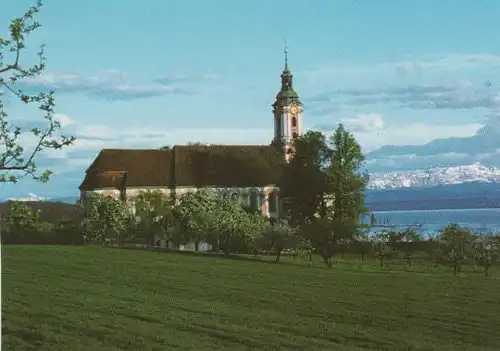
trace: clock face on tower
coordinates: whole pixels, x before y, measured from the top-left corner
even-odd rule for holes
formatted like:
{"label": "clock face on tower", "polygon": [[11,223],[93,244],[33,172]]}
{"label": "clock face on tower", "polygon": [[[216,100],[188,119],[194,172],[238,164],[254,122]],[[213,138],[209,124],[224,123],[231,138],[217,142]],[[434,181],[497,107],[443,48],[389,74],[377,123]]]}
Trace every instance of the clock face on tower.
{"label": "clock face on tower", "polygon": [[297,107],[296,106],[292,106],[290,109],[291,114],[296,115],[298,111]]}

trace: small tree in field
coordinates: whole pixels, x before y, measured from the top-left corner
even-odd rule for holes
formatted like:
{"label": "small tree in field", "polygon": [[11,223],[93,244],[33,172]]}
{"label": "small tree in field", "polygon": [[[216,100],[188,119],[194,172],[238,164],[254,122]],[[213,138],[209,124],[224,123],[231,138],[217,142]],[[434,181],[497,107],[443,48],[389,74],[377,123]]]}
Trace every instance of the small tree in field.
{"label": "small tree in field", "polygon": [[341,252],[341,245],[354,236],[357,230],[357,226],[354,224],[324,217],[325,218],[320,218],[302,226],[301,231],[302,236],[307,240],[310,240],[313,247],[322,257],[327,267],[332,267],[332,260],[331,260],[335,253]]}
{"label": "small tree in field", "polygon": [[471,231],[460,227],[456,224],[450,224],[442,230],[439,240],[439,246],[442,256],[442,260],[452,265],[455,277],[460,272],[463,265],[472,252],[472,246],[473,236]]}
{"label": "small tree in field", "polygon": [[83,221],[83,229],[86,241],[97,243],[102,243],[113,239],[121,241],[130,223],[130,213],[123,202],[111,197],[94,194],[87,197],[85,208],[85,217]]}
{"label": "small tree in field", "polygon": [[308,263],[309,267],[311,267],[313,262],[313,258],[314,248],[310,239],[304,238],[299,232],[295,235],[297,235],[297,247],[293,254],[293,255],[295,259],[302,258],[306,255],[308,259]]}
{"label": "small tree in field", "polygon": [[5,219],[5,222],[7,226],[8,232],[7,236],[5,238],[7,242],[22,243],[33,242],[37,239],[37,229],[40,223],[39,212],[30,207],[26,203],[19,201],[12,201],[9,206],[9,212]]}
{"label": "small tree in field", "polygon": [[217,204],[215,195],[209,191],[205,190],[199,190],[199,191],[185,194],[179,197],[179,201],[173,210],[174,216],[179,222],[181,228],[176,234],[173,241],[176,245],[185,244],[189,242],[194,242],[197,248],[200,241],[207,240],[210,233],[213,233],[215,224],[216,217],[215,212]]}
{"label": "small tree in field", "polygon": [[[0,144],[3,148],[0,152],[0,182],[16,182],[26,174],[37,180],[47,181],[52,172],[48,169],[39,174],[35,161],[36,155],[44,149],[60,149],[73,143],[74,138],[62,135],[58,136],[54,135],[60,130],[61,124],[55,117],[55,103],[54,92],[42,92],[35,94],[30,94],[18,88],[18,84],[24,79],[38,77],[46,68],[43,45],[38,53],[38,63],[30,67],[23,66],[21,57],[26,49],[26,40],[29,35],[42,25],[33,19],[42,6],[42,1],[38,0],[23,16],[13,19],[10,23],[8,37],[0,37]],[[24,104],[32,104],[37,105],[39,109],[44,115],[44,127],[35,127],[28,131],[24,130],[9,118],[2,98],[5,93],[9,94],[16,100]],[[34,147],[28,150],[22,145],[26,136],[34,140]]]}
{"label": "small tree in field", "polygon": [[280,262],[281,255],[283,251],[288,249],[297,250],[299,242],[299,238],[296,232],[292,230],[292,228],[280,223],[276,224],[267,226],[262,235],[259,246],[263,249],[274,252],[276,255],[276,263]]}
{"label": "small tree in field", "polygon": [[389,264],[391,259],[394,258],[397,253],[394,248],[393,244],[391,242],[392,232],[387,232],[383,231],[376,234],[372,239],[372,248],[375,255],[379,260],[380,266],[381,268],[385,264]]}
{"label": "small tree in field", "polygon": [[476,239],[473,243],[473,247],[472,253],[476,264],[485,269],[484,270],[485,276],[488,276],[489,270],[492,265],[496,262],[500,254],[500,237],[496,236],[485,236]]}
{"label": "small tree in field", "polygon": [[351,252],[358,253],[361,257],[361,263],[363,263],[366,256],[368,254],[372,251],[372,243],[369,238],[367,233],[365,233],[360,230],[352,239],[350,248]]}
{"label": "small tree in field", "polygon": [[135,214],[139,221],[137,225],[141,231],[146,233],[151,245],[155,245],[155,235],[161,232],[167,234],[170,228],[173,224],[174,219],[172,213],[173,201],[165,194],[159,191],[146,191],[141,193],[134,199]]}
{"label": "small tree in field", "polygon": [[400,232],[394,231],[388,233],[389,237],[389,244],[395,251],[403,253],[405,259],[408,266],[411,266],[411,259],[414,253],[418,248],[419,243],[421,240],[421,236],[415,231],[411,229],[406,229]]}
{"label": "small tree in field", "polygon": [[227,255],[237,252],[249,252],[256,248],[259,240],[267,224],[265,220],[261,215],[248,213],[237,201],[228,198],[218,197],[214,215],[214,231],[218,233],[218,239],[221,250]]}

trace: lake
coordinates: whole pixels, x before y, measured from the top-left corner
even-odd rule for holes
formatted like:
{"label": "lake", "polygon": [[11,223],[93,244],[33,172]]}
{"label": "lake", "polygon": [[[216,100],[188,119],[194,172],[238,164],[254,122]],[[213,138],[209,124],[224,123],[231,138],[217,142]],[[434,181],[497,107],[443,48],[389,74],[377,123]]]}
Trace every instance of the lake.
{"label": "lake", "polygon": [[[491,232],[500,233],[500,209],[464,209],[442,210],[419,210],[397,211],[379,211],[373,212],[375,216],[377,224],[383,224],[388,221],[389,224],[399,226],[413,224],[419,224],[423,226],[414,228],[419,232],[426,236],[435,234],[442,228],[451,223],[456,223],[463,227],[469,228],[476,232]],[[369,216],[364,221],[364,223],[369,223]],[[378,228],[379,231],[384,228]]]}

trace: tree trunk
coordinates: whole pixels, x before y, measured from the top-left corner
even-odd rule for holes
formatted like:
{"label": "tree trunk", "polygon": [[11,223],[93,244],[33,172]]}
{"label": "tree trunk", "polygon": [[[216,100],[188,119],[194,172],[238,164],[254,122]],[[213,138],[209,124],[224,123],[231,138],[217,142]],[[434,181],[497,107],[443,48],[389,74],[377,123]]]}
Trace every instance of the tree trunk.
{"label": "tree trunk", "polygon": [[406,258],[407,262],[408,265],[411,266],[411,256],[407,254]]}
{"label": "tree trunk", "polygon": [[275,262],[278,263],[280,262],[281,252],[281,250],[278,250],[276,254],[276,258]]}
{"label": "tree trunk", "polygon": [[457,263],[455,263],[453,264],[454,272],[454,276],[457,276],[458,270],[459,268]]}

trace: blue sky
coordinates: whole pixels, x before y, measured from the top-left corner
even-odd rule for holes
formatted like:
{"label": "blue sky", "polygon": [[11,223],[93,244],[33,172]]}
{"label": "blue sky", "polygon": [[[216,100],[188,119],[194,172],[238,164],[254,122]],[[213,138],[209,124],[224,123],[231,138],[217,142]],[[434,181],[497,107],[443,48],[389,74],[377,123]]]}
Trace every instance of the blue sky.
{"label": "blue sky", "polygon": [[[500,167],[500,113],[500,47],[494,38],[500,29],[500,2],[493,0],[470,1],[462,0],[382,1],[278,0],[231,1],[227,0],[149,1],[87,0],[52,2],[48,0],[37,18],[44,25],[29,39],[26,63],[33,59],[38,44],[45,43],[48,66],[44,75],[22,84],[28,90],[56,88],[58,112],[66,132],[77,136],[76,145],[63,151],[43,153],[38,159],[40,167],[52,167],[56,173],[50,184],[38,184],[27,180],[15,185],[0,185],[0,198],[24,196],[29,193],[50,197],[76,195],[85,170],[101,148],[120,147],[157,147],[194,141],[230,144],[266,144],[272,139],[272,103],[280,85],[279,76],[283,67],[283,39],[288,39],[290,67],[295,76],[295,86],[304,104],[304,127],[331,132],[341,121],[354,133],[366,153],[368,170],[375,172],[480,162]],[[8,20],[24,13],[32,2],[27,0],[6,0],[0,14],[0,36],[7,34]],[[35,111],[8,100],[8,113],[12,120],[33,121],[40,117]]]}

